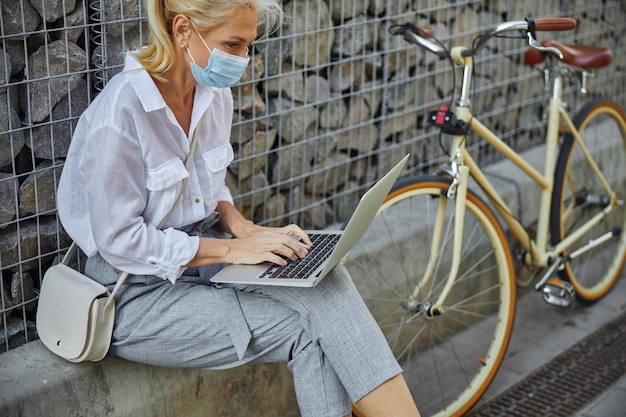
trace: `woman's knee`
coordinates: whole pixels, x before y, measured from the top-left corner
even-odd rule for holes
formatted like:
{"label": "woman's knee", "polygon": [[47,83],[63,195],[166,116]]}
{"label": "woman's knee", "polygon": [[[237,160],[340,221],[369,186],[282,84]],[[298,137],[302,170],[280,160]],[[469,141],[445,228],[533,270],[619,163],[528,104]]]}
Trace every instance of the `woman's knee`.
{"label": "woman's knee", "polygon": [[[328,277],[327,277],[318,285],[323,293],[324,297],[328,297],[330,299],[340,299],[346,302],[349,300],[354,300],[360,304],[362,300],[361,296],[352,279],[352,278],[346,268],[342,265],[337,265]],[[323,283],[327,280],[326,284]]]}

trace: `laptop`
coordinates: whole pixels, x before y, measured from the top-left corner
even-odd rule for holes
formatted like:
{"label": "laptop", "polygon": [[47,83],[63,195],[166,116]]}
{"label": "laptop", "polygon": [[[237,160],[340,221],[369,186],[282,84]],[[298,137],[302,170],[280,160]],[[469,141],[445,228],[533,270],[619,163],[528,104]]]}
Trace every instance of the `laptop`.
{"label": "laptop", "polygon": [[229,283],[284,286],[305,287],[312,287],[318,284],[343,258],[365,233],[403,168],[409,157],[408,153],[402,160],[361,197],[360,201],[343,230],[325,230],[305,231],[312,241],[313,245],[308,255],[301,259],[293,261],[289,260],[287,265],[281,266],[269,262],[253,265],[228,265],[210,279],[214,283]]}

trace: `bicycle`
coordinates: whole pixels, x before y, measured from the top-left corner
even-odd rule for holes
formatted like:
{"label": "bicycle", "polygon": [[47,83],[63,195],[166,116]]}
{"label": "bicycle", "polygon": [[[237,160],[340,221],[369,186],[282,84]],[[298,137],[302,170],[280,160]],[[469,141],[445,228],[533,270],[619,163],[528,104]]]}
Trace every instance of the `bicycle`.
{"label": "bicycle", "polygon": [[[512,235],[523,248],[522,263],[540,269],[535,287],[549,304],[566,307],[576,300],[591,303],[605,295],[615,283],[626,260],[626,234],[622,233],[626,217],[623,198],[626,191],[626,115],[616,104],[605,100],[595,100],[583,106],[574,118],[570,118],[561,99],[564,80],[578,76],[585,90],[590,72],[611,64],[612,54],[605,48],[562,44],[552,40],[537,41],[536,32],[571,30],[577,21],[567,18],[544,18],[506,22],[477,36],[471,47],[454,47],[450,51],[427,29],[418,28],[409,23],[389,29],[391,33],[462,66],[463,72],[460,92],[453,110],[445,106],[428,114],[430,123],[450,137],[449,162],[437,175],[405,178],[396,183],[366,234],[350,253],[344,263],[394,351],[421,412],[430,416],[461,416],[476,404],[489,386],[502,362],[511,336],[516,302],[514,263],[507,236]],[[528,41],[527,64],[544,64],[553,91],[547,112],[544,171],[540,172],[470,113],[470,95],[475,56],[491,38],[510,35],[515,32]],[[469,132],[477,134],[518,167],[538,185],[541,193],[536,231],[534,235],[516,218],[466,148],[466,137]],[[470,177],[481,188],[484,198],[468,187]],[[594,267],[593,274],[587,269],[592,259]],[[501,226],[501,220],[509,228],[508,235]]]}

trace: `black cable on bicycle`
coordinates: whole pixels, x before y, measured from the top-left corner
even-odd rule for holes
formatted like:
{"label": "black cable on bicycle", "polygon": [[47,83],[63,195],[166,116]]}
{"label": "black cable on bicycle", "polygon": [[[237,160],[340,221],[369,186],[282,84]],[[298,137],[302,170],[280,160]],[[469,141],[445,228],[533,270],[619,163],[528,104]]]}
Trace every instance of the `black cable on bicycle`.
{"label": "black cable on bicycle", "polygon": [[[493,201],[491,203],[498,207],[498,211],[505,214],[511,218],[515,219],[519,224],[522,224],[522,220],[512,213],[507,207],[503,206],[497,201]],[[477,40],[481,37],[479,36],[474,39],[472,49],[474,54],[478,52],[478,51],[487,40],[480,40],[478,43]],[[475,90],[476,87],[475,78],[476,71],[472,71],[472,90],[470,94],[470,102],[474,103],[473,102],[473,98],[476,93]],[[493,37],[511,39],[524,38],[519,36],[505,36],[497,35]],[[532,240],[529,235],[527,244],[530,248],[532,245]],[[475,60],[474,63],[474,69],[476,70],[478,66]],[[471,123],[471,119],[469,124],[468,122],[468,130]],[[487,39],[492,37],[490,34]],[[532,257],[532,251],[531,254]]]}
{"label": "black cable on bicycle", "polygon": [[[402,36],[408,42],[416,44],[407,34],[407,33],[426,38],[433,41],[433,42],[443,49],[443,53],[438,55],[442,58],[446,58],[449,62],[453,71],[453,92],[456,88],[457,81],[456,78],[456,74],[454,71],[454,62],[448,49],[436,36],[420,28],[409,22],[399,25],[394,25],[389,28],[389,33],[394,36]],[[450,108],[453,105],[454,95],[452,94],[449,105]]]}
{"label": "black cable on bicycle", "polygon": [[[395,36],[401,36],[408,42],[415,44],[415,41],[408,35],[413,35],[426,38],[432,41],[440,47],[444,51],[440,54],[436,54],[441,58],[446,58],[449,62],[451,67],[453,79],[453,86],[449,101],[448,108],[452,108],[454,101],[454,91],[456,90],[457,80],[454,65],[449,49],[435,36],[431,33],[429,33],[409,22],[399,25],[394,25],[389,28],[389,33]],[[438,143],[441,149],[447,154],[448,152],[443,143],[443,132],[440,130]]]}
{"label": "black cable on bicycle", "polygon": [[[493,35],[492,32],[485,32],[485,33],[476,37],[472,45],[472,55],[474,56],[490,38],[494,37],[504,39],[525,39],[524,35],[515,36],[507,35]],[[500,204],[494,200],[493,204],[497,205],[500,212],[505,213],[510,217],[517,220],[519,224],[522,224],[521,219],[519,219],[509,210],[508,210]],[[473,96],[475,95],[475,91],[476,85],[474,78],[472,81],[472,91],[470,94],[470,101],[473,102]],[[474,69],[476,69],[478,64],[474,60]],[[475,77],[476,70],[472,72],[472,77]],[[530,237],[528,242],[529,248],[531,243]]]}

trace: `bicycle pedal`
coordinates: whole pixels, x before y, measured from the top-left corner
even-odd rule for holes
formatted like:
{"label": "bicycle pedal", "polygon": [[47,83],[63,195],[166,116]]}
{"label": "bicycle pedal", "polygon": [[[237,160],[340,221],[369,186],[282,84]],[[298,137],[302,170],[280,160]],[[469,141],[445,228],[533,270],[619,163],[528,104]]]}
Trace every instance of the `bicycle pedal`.
{"label": "bicycle pedal", "polygon": [[543,297],[544,301],[551,305],[566,308],[570,307],[575,299],[576,293],[571,283],[557,278],[550,278],[544,285],[542,289]]}

